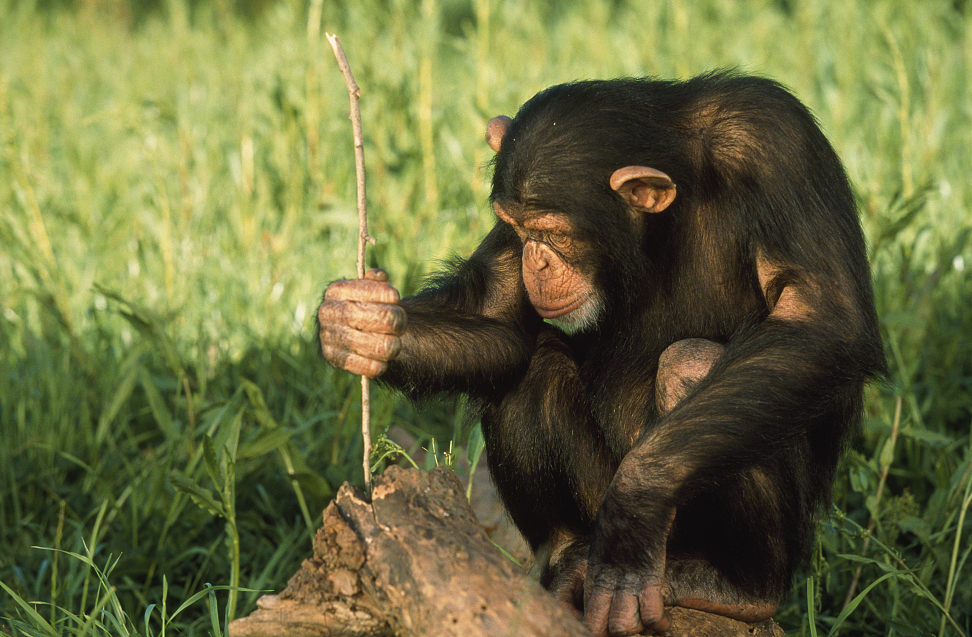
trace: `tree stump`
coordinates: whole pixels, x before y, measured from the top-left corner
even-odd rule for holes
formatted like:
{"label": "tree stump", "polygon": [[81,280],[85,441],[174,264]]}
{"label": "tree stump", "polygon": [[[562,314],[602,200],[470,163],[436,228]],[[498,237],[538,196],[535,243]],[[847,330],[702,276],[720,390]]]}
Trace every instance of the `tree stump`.
{"label": "tree stump", "polygon": [[[324,523],[314,539],[314,556],[306,560],[281,594],[261,597],[256,612],[229,624],[230,637],[352,637],[463,636],[587,636],[591,634],[532,578],[493,546],[466,500],[464,487],[453,471],[441,468],[428,472],[392,466],[374,482],[373,507],[357,489],[345,484],[324,513]],[[783,631],[772,622],[750,625],[706,613],[673,608],[671,636],[782,637]]]}

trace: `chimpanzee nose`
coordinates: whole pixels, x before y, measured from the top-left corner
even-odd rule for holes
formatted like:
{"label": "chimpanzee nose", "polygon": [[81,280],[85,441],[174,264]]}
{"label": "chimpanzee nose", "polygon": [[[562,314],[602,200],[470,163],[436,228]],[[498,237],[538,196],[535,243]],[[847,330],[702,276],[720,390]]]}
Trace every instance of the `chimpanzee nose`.
{"label": "chimpanzee nose", "polygon": [[524,249],[524,260],[529,267],[534,270],[537,271],[545,269],[550,264],[544,253],[535,242],[528,242]]}

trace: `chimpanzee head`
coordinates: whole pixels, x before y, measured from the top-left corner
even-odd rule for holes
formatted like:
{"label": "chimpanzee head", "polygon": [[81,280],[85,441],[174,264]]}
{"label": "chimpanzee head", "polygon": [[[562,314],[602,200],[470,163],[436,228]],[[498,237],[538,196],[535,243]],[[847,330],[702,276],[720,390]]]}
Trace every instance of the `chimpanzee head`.
{"label": "chimpanzee head", "polygon": [[596,81],[555,86],[535,96],[522,107],[514,120],[502,115],[493,119],[487,127],[487,141],[495,152],[492,203],[497,216],[514,229],[523,243],[522,276],[531,302],[541,317],[554,322],[570,333],[594,327],[611,309],[611,301],[628,296],[612,292],[644,269],[641,248],[646,216],[663,211],[675,200],[676,187],[671,178],[655,166],[638,164],[639,155],[632,146],[633,133],[625,127],[651,128],[627,115],[623,117],[625,96],[606,102]]}

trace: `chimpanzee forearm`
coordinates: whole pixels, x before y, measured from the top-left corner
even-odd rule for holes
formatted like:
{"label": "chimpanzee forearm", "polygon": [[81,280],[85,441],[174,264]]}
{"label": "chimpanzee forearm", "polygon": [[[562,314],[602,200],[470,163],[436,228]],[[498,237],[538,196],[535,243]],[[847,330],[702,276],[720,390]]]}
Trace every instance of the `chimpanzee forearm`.
{"label": "chimpanzee forearm", "polygon": [[[793,484],[774,485],[785,496],[778,503],[789,520],[812,514],[828,495],[834,469],[847,437],[855,431],[861,417],[864,383],[883,367],[880,350],[870,347],[866,339],[843,338],[833,325],[809,322],[769,320],[736,335],[705,379],[675,409],[648,427],[624,460],[602,506],[596,543],[608,548],[604,560],[638,560],[637,556],[621,556],[616,547],[627,545],[611,535],[632,533],[632,521],[654,537],[660,535],[678,503],[688,502],[729,475],[736,475],[750,467],[768,467],[779,481],[794,480]],[[619,506],[629,512],[622,527],[614,523]],[[795,552],[806,551],[806,546],[792,547]],[[793,537],[798,545],[807,539]]]}
{"label": "chimpanzee forearm", "polygon": [[408,326],[402,338],[401,352],[380,379],[416,398],[437,393],[465,393],[481,397],[501,391],[524,373],[534,350],[540,319],[527,300],[519,272],[519,241],[509,228],[501,224],[495,227],[469,259],[455,261],[447,268],[433,277],[419,294],[402,300],[401,305],[408,317]]}
{"label": "chimpanzee forearm", "polygon": [[[788,446],[812,437],[814,427],[832,420],[859,422],[863,384],[875,374],[874,354],[864,342],[842,337],[839,329],[810,322],[768,321],[736,337],[727,346],[724,354],[694,392],[668,415],[646,431],[638,446],[651,449],[651,456],[676,458],[683,471],[691,471],[704,481],[705,473],[722,474],[738,467],[758,464],[762,458],[786,451]],[[832,446],[835,454],[852,431],[835,430],[842,434],[816,444]]]}
{"label": "chimpanzee forearm", "polygon": [[406,299],[403,303],[409,318],[408,328],[402,338],[402,351],[380,378],[381,381],[401,390],[412,397],[424,397],[439,393],[464,393],[481,396],[500,391],[524,373],[531,357],[535,335],[528,334],[523,328],[486,317],[450,314],[431,307],[417,306]]}
{"label": "chimpanzee forearm", "polygon": [[[864,382],[884,367],[881,352],[865,339],[841,337],[841,331],[825,323],[771,320],[738,332],[708,375],[673,410],[648,427],[623,460],[602,501],[594,531],[587,577],[589,608],[595,608],[594,625],[599,625],[619,591],[640,591],[642,608],[659,602],[658,592],[666,578],[667,547],[674,519],[697,520],[698,510],[678,518],[678,512],[692,511],[692,502],[710,502],[715,493],[730,494],[729,484],[749,485],[743,491],[753,507],[725,512],[740,518],[729,520],[716,514],[712,520],[724,530],[736,528],[760,529],[766,540],[754,539],[755,554],[729,567],[735,577],[746,572],[745,561],[759,559],[764,566],[759,575],[742,588],[747,610],[769,616],[812,545],[813,517],[830,492],[837,461],[848,435],[856,430],[861,418]],[[677,582],[671,585],[695,590],[696,583]]]}

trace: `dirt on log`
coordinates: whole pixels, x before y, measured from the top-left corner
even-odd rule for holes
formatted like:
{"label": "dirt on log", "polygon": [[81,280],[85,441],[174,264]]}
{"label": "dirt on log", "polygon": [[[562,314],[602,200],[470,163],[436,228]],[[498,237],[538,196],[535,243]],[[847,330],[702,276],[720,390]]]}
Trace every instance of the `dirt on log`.
{"label": "dirt on log", "polygon": [[[346,484],[324,512],[324,524],[315,537],[314,551],[281,594],[262,597],[254,614],[231,622],[229,637],[297,637],[520,636],[589,636],[589,632],[520,567],[507,558],[492,544],[466,500],[464,487],[452,470],[438,469],[428,472],[392,466],[374,481],[373,508],[360,491]],[[672,636],[741,637],[782,637],[783,631],[772,622],[750,625],[710,614],[676,608],[672,610]]]}

